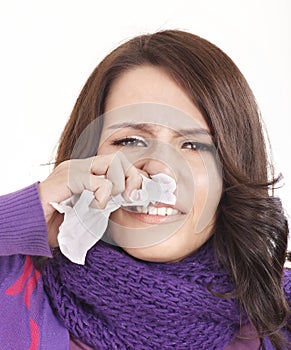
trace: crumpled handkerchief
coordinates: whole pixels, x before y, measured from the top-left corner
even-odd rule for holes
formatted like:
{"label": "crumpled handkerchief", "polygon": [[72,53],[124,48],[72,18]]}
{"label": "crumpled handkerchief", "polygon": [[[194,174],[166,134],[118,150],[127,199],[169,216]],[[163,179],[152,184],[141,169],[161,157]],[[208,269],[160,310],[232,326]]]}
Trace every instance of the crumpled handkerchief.
{"label": "crumpled handkerchief", "polygon": [[74,195],[68,199],[58,204],[53,202],[50,203],[55,209],[64,215],[64,220],[59,228],[58,241],[61,252],[69,259],[75,263],[84,265],[87,251],[101,239],[107,227],[110,214],[121,206],[146,206],[151,203],[161,202],[167,204],[175,204],[176,200],[174,193],[176,186],[175,180],[166,174],[160,173],[161,174],[152,175],[150,179],[143,176],[142,185],[141,189],[133,191],[130,198],[132,202],[126,202],[121,194],[114,196],[109,200],[105,209],[101,209],[89,207],[94,197],[93,191],[85,190],[80,194]]}

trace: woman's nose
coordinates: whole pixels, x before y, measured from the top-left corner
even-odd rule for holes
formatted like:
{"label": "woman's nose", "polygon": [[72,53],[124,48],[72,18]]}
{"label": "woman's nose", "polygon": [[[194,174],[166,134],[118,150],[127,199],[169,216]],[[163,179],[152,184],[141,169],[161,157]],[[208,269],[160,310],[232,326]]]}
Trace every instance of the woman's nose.
{"label": "woman's nose", "polygon": [[179,163],[178,159],[180,157],[176,150],[171,145],[164,143],[160,141],[155,141],[147,150],[147,152],[143,154],[143,158],[138,161],[136,166],[150,175],[154,175],[159,173],[163,173],[177,180],[177,171],[178,173],[177,164]]}
{"label": "woman's nose", "polygon": [[176,175],[174,169],[170,166],[172,165],[167,164],[163,161],[151,158],[147,158],[140,162],[140,164],[137,164],[137,167],[144,171],[149,175],[153,175],[161,173],[165,174],[175,179]]}

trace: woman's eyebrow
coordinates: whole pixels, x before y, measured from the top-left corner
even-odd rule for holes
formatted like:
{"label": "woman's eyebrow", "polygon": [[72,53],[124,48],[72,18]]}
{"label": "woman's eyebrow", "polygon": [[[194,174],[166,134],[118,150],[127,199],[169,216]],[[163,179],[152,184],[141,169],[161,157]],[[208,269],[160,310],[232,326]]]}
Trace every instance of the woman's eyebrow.
{"label": "woman's eyebrow", "polygon": [[114,124],[108,127],[108,129],[116,129],[131,128],[137,130],[145,131],[153,135],[154,135],[154,126],[150,124],[146,123],[134,123],[122,122],[124,123],[120,123]]}
{"label": "woman's eyebrow", "polygon": [[[116,129],[131,128],[137,130],[145,131],[153,135],[156,133],[156,125],[160,126],[165,127],[165,126],[159,124],[139,123],[134,123],[122,122],[124,123],[120,123],[114,124],[108,127],[108,129]],[[170,127],[169,128],[173,133],[179,136],[183,135],[184,136],[194,136],[198,134],[200,134],[212,137],[211,133],[206,129],[202,128],[179,129],[174,129]]]}

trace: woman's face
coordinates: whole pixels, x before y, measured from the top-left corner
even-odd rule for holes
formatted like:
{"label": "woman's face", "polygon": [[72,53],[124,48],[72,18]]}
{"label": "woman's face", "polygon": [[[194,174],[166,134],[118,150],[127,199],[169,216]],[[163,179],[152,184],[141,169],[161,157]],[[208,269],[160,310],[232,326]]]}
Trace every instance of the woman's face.
{"label": "woman's face", "polygon": [[106,102],[103,127],[98,154],[105,154],[122,152],[131,163],[147,176],[162,173],[169,175],[176,181],[176,189],[175,194],[177,199],[175,205],[167,205],[161,202],[153,204],[146,208],[134,208],[122,207],[111,214],[109,222],[109,232],[114,241],[132,256],[149,261],[172,262],[180,260],[199,248],[211,236],[217,208],[221,195],[221,179],[219,163],[215,155],[215,151],[209,129],[201,113],[186,94],[163,69],[145,65],[126,71],[112,85]]}

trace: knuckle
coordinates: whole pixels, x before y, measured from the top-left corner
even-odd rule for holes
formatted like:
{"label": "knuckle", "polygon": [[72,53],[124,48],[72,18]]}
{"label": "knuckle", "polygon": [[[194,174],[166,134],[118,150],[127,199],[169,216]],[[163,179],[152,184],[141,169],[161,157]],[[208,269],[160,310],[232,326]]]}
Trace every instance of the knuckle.
{"label": "knuckle", "polygon": [[106,187],[107,188],[111,190],[113,185],[111,181],[110,180],[105,178],[104,180],[103,178],[103,181]]}
{"label": "knuckle", "polygon": [[113,182],[112,190],[112,194],[115,195],[119,194],[120,193],[124,192],[125,188],[125,187],[124,183],[118,183],[114,184]]}
{"label": "knuckle", "polygon": [[105,209],[106,205],[106,201],[101,200],[103,201],[95,200],[96,204],[99,209]]}

